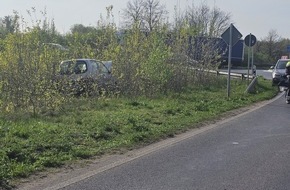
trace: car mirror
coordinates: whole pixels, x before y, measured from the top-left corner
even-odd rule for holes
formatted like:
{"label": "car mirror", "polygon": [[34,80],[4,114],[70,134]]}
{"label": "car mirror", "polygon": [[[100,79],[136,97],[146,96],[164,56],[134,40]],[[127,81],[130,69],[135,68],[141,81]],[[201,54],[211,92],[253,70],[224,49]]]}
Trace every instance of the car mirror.
{"label": "car mirror", "polygon": [[274,66],[271,66],[270,69],[274,69]]}

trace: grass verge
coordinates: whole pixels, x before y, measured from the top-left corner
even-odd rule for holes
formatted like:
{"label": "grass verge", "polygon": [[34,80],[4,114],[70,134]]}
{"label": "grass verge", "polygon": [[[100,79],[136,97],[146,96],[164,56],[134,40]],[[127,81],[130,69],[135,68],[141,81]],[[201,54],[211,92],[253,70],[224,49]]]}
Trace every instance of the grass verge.
{"label": "grass verge", "polygon": [[231,110],[249,105],[255,102],[271,99],[277,94],[277,89],[271,86],[271,82],[260,78],[254,94],[245,94],[245,90],[247,86],[246,82],[233,80],[231,84],[231,98],[226,98],[226,86],[210,87],[201,87],[188,89],[182,93],[174,93],[150,99],[140,97],[131,99],[123,98],[75,99],[60,112],[47,114],[36,117],[32,117],[24,114],[16,114],[12,116],[1,115],[0,122],[0,188],[9,188],[11,184],[9,180],[26,177],[38,171],[42,171],[49,167],[59,167],[71,161],[88,158],[98,155],[107,154],[113,151],[131,149],[139,146],[148,144],[168,137],[172,137],[176,134],[198,126],[202,122],[215,119],[221,116],[221,114]]}

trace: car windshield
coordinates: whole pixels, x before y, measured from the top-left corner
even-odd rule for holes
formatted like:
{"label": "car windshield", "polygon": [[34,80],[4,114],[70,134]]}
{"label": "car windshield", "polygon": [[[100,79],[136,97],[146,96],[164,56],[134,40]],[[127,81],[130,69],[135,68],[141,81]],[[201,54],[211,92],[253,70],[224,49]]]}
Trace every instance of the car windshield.
{"label": "car windshield", "polygon": [[288,61],[289,60],[280,60],[277,64],[276,68],[279,69],[285,69],[286,65]]}
{"label": "car windshield", "polygon": [[61,75],[65,75],[78,74],[85,73],[87,69],[87,65],[86,65],[85,61],[67,61],[63,62],[60,66],[60,73]]}

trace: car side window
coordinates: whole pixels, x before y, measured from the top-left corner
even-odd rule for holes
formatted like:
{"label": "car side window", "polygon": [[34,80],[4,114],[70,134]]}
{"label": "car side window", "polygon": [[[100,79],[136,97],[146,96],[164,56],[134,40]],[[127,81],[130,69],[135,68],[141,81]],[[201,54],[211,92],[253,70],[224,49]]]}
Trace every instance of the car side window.
{"label": "car side window", "polygon": [[63,62],[60,66],[60,74],[63,75],[69,75],[73,73],[73,64],[74,66],[73,62],[69,61],[65,62]]}
{"label": "car side window", "polygon": [[100,73],[104,74],[108,74],[109,72],[106,66],[102,63],[100,63]]}
{"label": "car side window", "polygon": [[99,66],[98,66],[97,62],[93,61],[91,61],[92,71],[93,73],[97,73],[98,71]]}
{"label": "car side window", "polygon": [[102,62],[96,61],[98,62],[95,62],[97,66],[97,70],[98,74],[108,74],[108,69],[104,66]]}
{"label": "car side window", "polygon": [[74,73],[77,74],[81,74],[86,72],[87,70],[87,65],[85,61],[77,61],[74,68]]}

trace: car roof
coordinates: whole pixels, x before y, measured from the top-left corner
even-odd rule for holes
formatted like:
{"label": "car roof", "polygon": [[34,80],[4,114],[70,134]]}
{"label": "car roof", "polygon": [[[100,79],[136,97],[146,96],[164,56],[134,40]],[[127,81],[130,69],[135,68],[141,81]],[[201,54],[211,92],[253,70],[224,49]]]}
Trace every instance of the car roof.
{"label": "car roof", "polygon": [[92,61],[90,60],[98,61],[96,59],[84,58],[80,58],[76,59],[72,59],[64,60],[61,62],[72,61]]}

